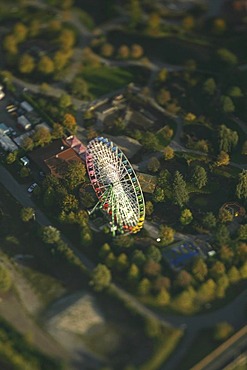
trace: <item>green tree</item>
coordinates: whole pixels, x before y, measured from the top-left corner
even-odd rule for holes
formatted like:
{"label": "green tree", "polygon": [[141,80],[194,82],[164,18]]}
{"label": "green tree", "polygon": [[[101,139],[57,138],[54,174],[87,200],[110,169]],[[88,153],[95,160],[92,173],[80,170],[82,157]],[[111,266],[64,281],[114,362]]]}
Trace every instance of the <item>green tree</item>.
{"label": "green tree", "polygon": [[109,269],[103,264],[98,264],[94,269],[91,276],[91,279],[89,284],[93,287],[96,292],[99,292],[109,287],[109,286],[111,282],[111,273]]}
{"label": "green tree", "polygon": [[226,29],[226,21],[224,19],[220,18],[216,18],[215,20],[214,18],[213,25],[213,30],[216,34],[220,35],[219,34],[225,33],[224,32]]}
{"label": "green tree", "polygon": [[77,125],[75,117],[71,114],[67,113],[64,116],[63,122],[62,122],[64,127],[66,127],[70,132],[74,133],[76,130]]}
{"label": "green tree", "polygon": [[114,246],[118,247],[119,248],[128,248],[132,247],[134,243],[134,239],[129,235],[118,235],[120,236],[115,237],[114,242]]}
{"label": "green tree", "polygon": [[161,245],[164,246],[165,246],[172,243],[174,241],[174,237],[175,231],[170,227],[166,225],[161,225],[160,227],[160,231]]}
{"label": "green tree", "polygon": [[132,44],[131,47],[130,54],[131,52],[131,57],[135,59],[138,59],[142,57],[143,55],[143,49],[141,45],[137,44]]}
{"label": "green tree", "polygon": [[239,88],[241,87],[236,86],[232,86],[229,90],[229,91],[228,95],[233,98],[238,98],[243,97],[243,93],[241,89]]}
{"label": "green tree", "polygon": [[224,125],[220,125],[218,133],[219,148],[220,150],[229,153],[227,152],[231,152],[234,147],[236,147],[236,146],[238,142],[238,134],[237,132],[230,129]]}
{"label": "green tree", "polygon": [[20,215],[21,219],[23,222],[27,222],[33,219],[34,219],[35,213],[33,208],[29,207],[25,207],[21,209]]}
{"label": "green tree", "polygon": [[220,277],[225,274],[225,265],[220,261],[215,261],[213,265],[212,266],[209,271],[210,275],[213,279],[218,280],[219,278]]}
{"label": "green tree", "polygon": [[216,284],[213,279],[208,279],[208,280],[201,284],[199,288],[197,293],[197,297],[198,301],[202,304],[213,301],[215,299],[216,293],[216,288],[217,288]]}
{"label": "green tree", "polygon": [[129,0],[129,9],[131,20],[130,24],[132,28],[133,27],[134,27],[140,22],[142,14],[142,10],[140,0]]}
{"label": "green tree", "polygon": [[226,64],[226,65],[231,66],[236,65],[238,63],[238,59],[236,55],[227,49],[223,48],[221,48],[217,50],[217,54],[218,58]]}
{"label": "green tree", "polygon": [[159,263],[152,260],[148,260],[145,264],[143,270],[145,275],[147,275],[149,277],[155,277],[160,274],[161,270],[161,265]]}
{"label": "green tree", "polygon": [[165,140],[170,140],[172,137],[174,132],[172,128],[168,125],[166,125],[162,128],[161,132],[162,136]]}
{"label": "green tree", "polygon": [[171,281],[168,277],[164,276],[158,276],[153,283],[153,289],[158,292],[162,290],[162,289],[169,290],[171,287]]}
{"label": "green tree", "polygon": [[189,209],[185,209],[181,211],[180,221],[182,225],[186,225],[191,223],[193,219],[193,217],[192,213]]}
{"label": "green tree", "polygon": [[158,158],[155,157],[151,157],[149,161],[147,166],[149,171],[155,173],[156,171],[157,173],[160,167],[160,163],[158,159]]}
{"label": "green tree", "polygon": [[54,63],[54,68],[55,72],[59,72],[62,71],[68,62],[68,61],[71,56],[71,52],[69,51],[64,51],[58,50],[54,55],[53,61]]}
{"label": "green tree", "polygon": [[114,254],[112,253],[114,252],[110,252],[106,257],[105,260],[105,265],[106,263],[107,267],[112,268],[114,265],[115,267],[116,262],[116,258]]}
{"label": "green tree", "polygon": [[243,155],[247,155],[247,139],[243,144],[241,154]]}
{"label": "green tree", "polygon": [[176,277],[175,284],[176,285],[179,287],[186,288],[192,284],[193,280],[193,278],[191,274],[185,270],[180,270]]}
{"label": "green tree", "polygon": [[65,94],[61,94],[61,96],[60,96],[58,104],[61,109],[65,109],[71,106],[72,103],[71,98],[69,95],[64,93]]}
{"label": "green tree", "polygon": [[157,203],[162,202],[164,201],[165,197],[165,193],[163,189],[161,187],[157,186],[156,187],[153,194],[153,201]]}
{"label": "green tree", "polygon": [[228,271],[227,274],[230,282],[233,284],[238,283],[241,278],[240,272],[239,271],[236,266],[232,266]]}
{"label": "green tree", "polygon": [[119,253],[121,254],[117,257],[116,262],[116,266],[119,271],[123,271],[127,269],[129,264],[127,255],[125,254],[127,253]]}
{"label": "green tree", "polygon": [[216,323],[214,334],[214,339],[217,341],[224,341],[233,333],[234,329],[232,325],[227,322],[221,322],[217,324]]}
{"label": "green tree", "polygon": [[167,306],[170,302],[170,297],[171,299],[169,292],[167,290],[163,289],[162,288],[158,294],[157,293],[156,300],[157,304],[161,306]]}
{"label": "green tree", "polygon": [[174,176],[173,187],[173,192],[174,202],[180,206],[181,207],[188,202],[189,198],[188,189],[187,191],[186,183],[183,178],[182,174],[178,171],[176,171]]}
{"label": "green tree", "polygon": [[226,225],[224,224],[219,224],[215,232],[215,238],[217,242],[221,245],[222,245],[226,244],[229,240],[230,234],[229,236],[229,231]]}
{"label": "green tree", "polygon": [[34,147],[34,143],[32,138],[28,136],[26,136],[21,142],[21,147],[26,151],[32,151]]}
{"label": "green tree", "polygon": [[214,79],[212,78],[210,78],[206,80],[203,85],[203,91],[207,94],[211,96],[215,94],[217,86],[216,87],[216,83]]}
{"label": "green tree", "polygon": [[26,53],[25,53],[20,56],[19,65],[19,71],[23,74],[28,74],[32,73],[35,67],[35,61],[33,57],[30,54]]}
{"label": "green tree", "polygon": [[219,213],[219,218],[220,222],[224,223],[231,222],[233,220],[233,216],[230,211],[224,208],[220,208]]}
{"label": "green tree", "polygon": [[164,159],[166,160],[170,160],[174,158],[174,150],[169,146],[168,146],[163,149]]}
{"label": "green tree", "polygon": [[50,142],[51,140],[51,136],[50,132],[48,128],[42,126],[37,128],[36,129],[33,135],[32,134],[32,139],[35,146],[44,146]]}
{"label": "green tree", "polygon": [[154,207],[152,202],[151,201],[147,201],[145,205],[145,209],[146,213],[147,216],[151,216],[154,210]]}
{"label": "green tree", "polygon": [[236,251],[236,253],[237,261],[241,262],[245,262],[247,259],[247,243],[245,243],[241,242],[238,246],[237,244]]}
{"label": "green tree", "polygon": [[25,41],[25,40],[27,37],[28,33],[28,29],[23,23],[19,22],[15,24],[13,30],[14,35],[18,43],[21,42]]}
{"label": "green tree", "polygon": [[119,58],[124,59],[128,59],[130,54],[130,51],[128,46],[126,45],[121,45],[118,50],[118,54]]}
{"label": "green tree", "polygon": [[17,156],[18,152],[16,151],[8,153],[8,155],[6,157],[6,162],[7,164],[11,164],[15,162],[17,160]]}
{"label": "green tree", "polygon": [[47,243],[48,244],[53,244],[57,243],[60,239],[60,231],[54,227],[52,226],[44,226],[41,231],[41,235],[43,242]]}
{"label": "green tree", "polygon": [[203,282],[205,279],[208,273],[208,269],[206,263],[202,260],[204,259],[199,258],[198,259],[197,258],[193,264],[192,268],[192,272],[196,280],[200,281],[198,282]]}
{"label": "green tree", "polygon": [[193,171],[192,178],[192,183],[194,183],[198,189],[200,189],[204,187],[207,183],[207,173],[205,169],[202,166],[196,165]]}
{"label": "green tree", "polygon": [[228,264],[230,264],[232,261],[234,254],[233,250],[228,246],[226,245],[222,245],[219,252],[220,258],[220,260]]}
{"label": "green tree", "polygon": [[29,25],[29,33],[28,31],[29,37],[33,38],[38,36],[41,28],[41,20],[37,19],[32,19]]}
{"label": "green tree", "polygon": [[167,89],[161,88],[157,96],[157,100],[160,105],[167,105],[165,104],[171,100],[171,96],[170,92]]}
{"label": "green tree", "polygon": [[160,16],[158,12],[151,12],[149,16],[147,22],[147,32],[152,35],[156,35],[159,34],[160,30],[160,26],[161,20]]}
{"label": "green tree", "polygon": [[187,31],[188,31],[192,30],[195,26],[195,20],[193,16],[189,15],[184,18],[183,17],[182,24],[183,28]]}
{"label": "green tree", "polygon": [[138,288],[138,292],[139,294],[144,296],[148,294],[150,292],[151,286],[150,280],[147,278],[143,278],[139,283]]}
{"label": "green tree", "polygon": [[191,314],[197,311],[198,308],[195,300],[196,298],[196,294],[195,289],[189,286],[186,290],[179,294],[173,299],[172,306],[175,310],[179,311],[185,314]]}
{"label": "green tree", "polygon": [[159,146],[159,142],[156,136],[153,132],[147,131],[143,136],[141,142],[145,149],[153,151],[157,150],[157,149]]}
{"label": "green tree", "polygon": [[203,217],[202,222],[203,226],[209,229],[210,230],[214,229],[216,225],[216,219],[215,215],[211,212],[207,212]]}
{"label": "green tree", "polygon": [[86,97],[88,97],[89,93],[88,86],[87,82],[82,78],[81,77],[77,77],[72,81],[71,86],[71,93],[77,97],[82,99]]}
{"label": "green tree", "polygon": [[156,246],[152,245],[151,245],[146,249],[145,254],[147,258],[148,259],[152,260],[158,263],[159,262],[161,261],[162,257],[160,250]]}
{"label": "green tree", "polygon": [[52,130],[51,135],[53,139],[58,139],[63,137],[64,135],[64,129],[62,125],[58,123],[54,123],[53,126]]}
{"label": "green tree", "polygon": [[238,183],[236,187],[236,196],[240,199],[247,199],[247,170],[242,170],[242,171],[239,175],[238,179]]}
{"label": "green tree", "polygon": [[216,294],[217,298],[223,298],[225,296],[225,292],[229,285],[229,280],[226,274],[222,274],[218,279],[216,283],[217,283],[216,292]]}
{"label": "green tree", "polygon": [[67,194],[64,198],[62,202],[62,209],[66,212],[68,212],[72,210],[77,210],[79,205],[79,203],[76,197],[72,194]]}
{"label": "green tree", "polygon": [[1,263],[0,266],[0,291],[1,293],[5,293],[10,290],[12,283],[12,281],[10,273]]}
{"label": "green tree", "polygon": [[69,189],[73,190],[85,181],[85,176],[86,172],[85,165],[80,161],[71,161],[71,163],[69,163],[67,170],[65,174],[64,179]]}
{"label": "green tree", "polygon": [[165,82],[168,76],[168,70],[165,68],[163,68],[159,71],[158,76],[158,81],[161,82]]}
{"label": "green tree", "polygon": [[246,262],[240,267],[239,271],[242,279],[247,279],[247,262]]}
{"label": "green tree", "polygon": [[26,178],[30,176],[31,172],[30,168],[26,167],[28,166],[24,166],[21,168],[19,173],[21,178]]}
{"label": "green tree", "polygon": [[138,280],[139,276],[140,276],[140,272],[138,266],[136,264],[132,263],[131,264],[129,268],[127,276],[130,281],[134,281]]}
{"label": "green tree", "polygon": [[104,259],[111,251],[111,248],[109,244],[108,243],[104,243],[100,249],[99,256]]}
{"label": "green tree", "polygon": [[12,55],[16,55],[18,52],[18,46],[17,44],[18,42],[15,36],[11,34],[10,34],[6,36],[5,36],[3,40],[3,47],[6,52]]}
{"label": "green tree", "polygon": [[245,225],[240,225],[239,229],[238,230],[238,237],[239,239],[245,241],[243,240],[247,240],[247,224],[243,224]]}
{"label": "green tree", "polygon": [[230,155],[223,151],[221,151],[217,157],[216,166],[225,166],[229,164],[230,160]]}
{"label": "green tree", "polygon": [[101,48],[101,54],[103,57],[108,58],[112,57],[112,56],[114,52],[114,48],[112,44],[108,43],[104,43]]}
{"label": "green tree", "polygon": [[52,74],[54,71],[54,63],[52,59],[46,55],[43,55],[38,63],[38,65],[37,67],[39,72],[40,72],[45,75]]}
{"label": "green tree", "polygon": [[73,47],[75,43],[75,34],[73,30],[64,28],[65,29],[62,29],[61,33],[58,40],[60,48],[64,51],[67,51]]}
{"label": "green tree", "polygon": [[139,250],[140,249],[135,249],[131,257],[131,261],[137,265],[139,267],[140,267],[144,264],[146,260],[146,256],[144,255],[143,251]]}
{"label": "green tree", "polygon": [[235,110],[235,106],[232,100],[229,96],[222,96],[221,99],[222,108],[224,113],[233,113]]}

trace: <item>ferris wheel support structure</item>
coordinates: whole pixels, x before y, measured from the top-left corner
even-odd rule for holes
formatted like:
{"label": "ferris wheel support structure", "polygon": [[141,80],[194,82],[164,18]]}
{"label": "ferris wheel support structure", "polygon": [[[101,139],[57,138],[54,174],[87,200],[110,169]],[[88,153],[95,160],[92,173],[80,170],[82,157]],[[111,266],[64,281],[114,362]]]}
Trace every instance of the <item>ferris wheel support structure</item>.
{"label": "ferris wheel support structure", "polygon": [[140,184],[136,175],[130,163],[124,153],[111,141],[103,137],[97,137],[90,141],[87,147],[86,156],[86,164],[89,177],[93,188],[96,194],[98,201],[89,214],[100,208],[108,217],[113,235],[119,234],[136,233],[142,229],[145,217],[145,204]]}

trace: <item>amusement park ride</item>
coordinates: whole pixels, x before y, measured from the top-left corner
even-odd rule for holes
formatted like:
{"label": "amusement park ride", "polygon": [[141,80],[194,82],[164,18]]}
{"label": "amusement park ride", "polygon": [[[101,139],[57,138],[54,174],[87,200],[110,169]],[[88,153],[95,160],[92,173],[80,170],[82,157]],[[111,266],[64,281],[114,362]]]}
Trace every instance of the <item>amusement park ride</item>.
{"label": "amusement park ride", "polygon": [[145,215],[145,205],[142,191],[136,175],[130,163],[122,151],[111,141],[103,137],[97,137],[91,140],[87,146],[86,155],[86,164],[89,177],[93,188],[96,194],[98,201],[89,214],[100,208],[108,217],[110,221],[110,228],[113,235],[122,234],[137,233],[143,226]]}

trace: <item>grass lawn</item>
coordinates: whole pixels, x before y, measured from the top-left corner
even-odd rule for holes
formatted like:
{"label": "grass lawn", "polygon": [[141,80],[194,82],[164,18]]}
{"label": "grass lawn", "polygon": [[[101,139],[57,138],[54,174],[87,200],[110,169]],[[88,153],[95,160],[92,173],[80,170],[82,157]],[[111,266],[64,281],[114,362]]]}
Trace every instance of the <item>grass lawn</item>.
{"label": "grass lawn", "polygon": [[196,59],[199,64],[203,64],[207,65],[210,59],[210,55],[212,51],[212,47],[209,45],[205,45],[204,43],[198,42],[199,40],[188,41],[188,39],[182,39],[179,37],[168,35],[164,37],[154,37],[148,36],[144,34],[130,33],[115,30],[108,33],[108,41],[113,44],[117,48],[123,44],[130,45],[135,43],[139,44],[143,47],[145,56],[151,59],[158,58],[163,61],[170,63],[180,64],[187,60],[188,56],[192,59]]}
{"label": "grass lawn", "polygon": [[99,97],[103,95],[114,91],[124,87],[130,83],[135,81],[135,75],[129,70],[124,69],[116,67],[111,67],[103,66],[99,68],[92,67],[84,67],[81,76],[88,83],[89,91],[94,97]]}
{"label": "grass lawn", "polygon": [[219,344],[213,340],[213,334],[212,329],[206,329],[200,331],[192,343],[191,347],[188,349],[187,353],[182,360],[179,366],[175,369],[173,370],[188,370],[208,354],[216,348]]}

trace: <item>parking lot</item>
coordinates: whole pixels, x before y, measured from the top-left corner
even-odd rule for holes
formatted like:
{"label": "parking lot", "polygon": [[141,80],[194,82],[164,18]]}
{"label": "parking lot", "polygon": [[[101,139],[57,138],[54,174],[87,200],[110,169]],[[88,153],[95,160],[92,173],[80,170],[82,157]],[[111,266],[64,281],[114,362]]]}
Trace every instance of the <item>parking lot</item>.
{"label": "parking lot", "polygon": [[23,133],[20,129],[17,128],[17,121],[15,117],[7,111],[6,107],[11,104],[13,104],[13,99],[11,95],[9,93],[5,92],[6,96],[1,100],[0,101],[0,123],[4,123],[7,127],[8,126],[12,127],[15,132],[19,135]]}

